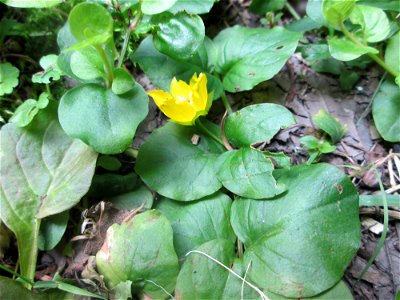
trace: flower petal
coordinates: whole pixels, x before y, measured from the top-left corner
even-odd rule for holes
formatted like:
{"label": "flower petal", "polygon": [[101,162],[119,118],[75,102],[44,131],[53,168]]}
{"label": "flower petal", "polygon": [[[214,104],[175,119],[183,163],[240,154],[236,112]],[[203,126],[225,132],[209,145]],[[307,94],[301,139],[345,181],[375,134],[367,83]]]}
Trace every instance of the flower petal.
{"label": "flower petal", "polygon": [[160,108],[165,115],[175,122],[184,125],[193,125],[196,118],[196,112],[195,108],[191,105],[185,102],[180,102],[182,103],[175,103],[172,105],[165,105],[161,107]]}
{"label": "flower petal", "polygon": [[173,97],[169,93],[162,90],[154,90],[149,92],[148,91],[148,95],[152,97],[157,106],[160,107],[168,102],[173,102]]}
{"label": "flower petal", "polygon": [[185,82],[181,80],[177,81],[175,77],[174,77],[171,83],[170,90],[171,93],[176,103],[183,102],[185,102],[191,104],[192,102],[193,95],[192,88]]}
{"label": "flower petal", "polygon": [[198,78],[196,74],[194,74],[191,80],[190,85],[194,91],[193,104],[196,108],[198,110],[207,110],[208,112],[209,106],[207,109],[207,101],[208,97],[207,90],[207,78],[205,74],[201,72]]}

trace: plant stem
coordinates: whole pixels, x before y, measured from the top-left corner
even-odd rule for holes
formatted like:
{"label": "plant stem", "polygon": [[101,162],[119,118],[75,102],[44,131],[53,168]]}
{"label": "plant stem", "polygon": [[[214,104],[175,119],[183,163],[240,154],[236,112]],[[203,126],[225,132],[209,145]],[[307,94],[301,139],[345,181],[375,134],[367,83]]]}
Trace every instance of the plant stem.
{"label": "plant stem", "polygon": [[226,95],[224,90],[223,89],[221,96],[222,101],[228,113],[228,115],[232,114],[232,112],[233,112]]}
{"label": "plant stem", "polygon": [[213,133],[205,126],[204,125],[200,119],[199,117],[195,122],[196,125],[204,132],[217,142],[224,146],[222,140]]}
{"label": "plant stem", "polygon": [[140,10],[139,9],[134,19],[131,24],[130,24],[126,30],[124,38],[123,46],[120,54],[117,66],[120,67],[122,66],[126,53],[128,46],[131,33],[136,27],[140,20],[142,15]]}
{"label": "plant stem", "polygon": [[112,83],[114,78],[113,71],[113,69],[111,65],[103,48],[99,45],[95,45],[95,47],[98,52],[99,53],[104,64],[106,69],[107,79],[107,88],[111,88]]}
{"label": "plant stem", "polygon": [[290,13],[296,20],[300,20],[301,18],[289,2],[286,2],[285,6]]}
{"label": "plant stem", "polygon": [[[382,67],[382,68],[395,77],[399,75],[390,67],[379,57],[375,54],[371,53],[365,53]],[[354,37],[347,29],[342,20],[339,25],[344,35],[355,44],[360,47],[365,47],[368,46],[364,44]]]}
{"label": "plant stem", "polygon": [[[38,252],[38,246],[39,230],[41,222],[41,219],[35,219],[35,228],[33,234],[33,240],[30,246],[30,251],[27,257],[23,257],[26,259],[19,259],[21,263],[25,263],[20,265],[20,271],[22,276],[29,280],[33,282],[34,281]],[[22,257],[21,252],[22,247],[23,249],[23,243],[26,243],[26,241],[22,241],[17,238],[18,242],[18,247],[20,255],[19,256],[20,258]],[[31,285],[27,283],[23,284],[28,288],[31,288]]]}

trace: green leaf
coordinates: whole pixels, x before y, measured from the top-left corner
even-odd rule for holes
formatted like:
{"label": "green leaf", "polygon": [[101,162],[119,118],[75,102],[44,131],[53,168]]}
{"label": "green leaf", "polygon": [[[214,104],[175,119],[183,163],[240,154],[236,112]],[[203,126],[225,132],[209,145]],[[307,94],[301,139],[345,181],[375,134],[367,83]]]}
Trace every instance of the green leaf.
{"label": "green leaf", "polygon": [[14,115],[10,118],[10,122],[14,124],[19,127],[24,127],[28,125],[33,119],[39,111],[39,110],[44,108],[48,106],[49,101],[48,97],[48,93],[44,92],[39,96],[39,100],[37,101],[33,99],[29,99],[25,101],[18,107],[14,113]]}
{"label": "green leaf", "polygon": [[113,299],[124,300],[132,299],[132,293],[131,291],[132,281],[129,280],[118,283],[112,290],[113,298]]}
{"label": "green leaf", "polygon": [[342,22],[343,22],[349,17],[356,5],[356,1],[354,0],[339,1],[337,0],[323,0],[323,6],[322,8],[324,17],[329,24],[337,26]]}
{"label": "green leaf", "polygon": [[[296,32],[292,32],[280,27],[274,27],[273,29],[257,28],[247,28],[239,26],[235,26],[221,31],[214,40],[219,53],[216,67],[216,71],[224,77],[223,83],[224,89],[230,92],[235,92],[253,89],[255,85],[271,78],[278,73],[294,52],[301,35]],[[224,50],[229,48],[229,52]]]}
{"label": "green leaf", "polygon": [[378,131],[384,140],[392,142],[400,142],[400,91],[399,87],[394,84],[389,78],[381,86],[379,91],[373,101],[372,112],[375,124]]}
{"label": "green leaf", "polygon": [[97,152],[107,154],[121,153],[130,145],[135,134],[137,126],[141,123],[148,113],[148,97],[143,89],[139,84],[135,83],[134,88],[122,95],[115,95],[111,90],[107,90],[102,86],[94,84],[84,84],[70,90],[63,95],[60,101],[59,112],[59,117],[61,125],[67,134],[73,137],[78,138],[90,146]]}
{"label": "green leaf", "polygon": [[399,53],[400,45],[400,32],[397,33],[388,40],[387,46],[385,52],[385,63],[393,68],[400,74],[400,51]]}
{"label": "green leaf", "polygon": [[274,1],[266,0],[268,1],[262,0],[252,0],[252,1],[249,8],[250,10],[251,11],[260,15],[264,15],[268,12],[273,11],[280,10],[284,8],[286,3],[287,3],[287,0],[272,0]]}
{"label": "green leaf", "polygon": [[263,201],[240,198],[232,204],[231,222],[235,232],[241,241],[245,242],[244,265],[252,263],[247,277],[254,282],[260,288],[291,298],[308,297],[319,294],[332,286],[342,277],[345,270],[359,246],[360,242],[358,207],[358,194],[350,179],[333,166],[326,164],[315,164],[309,166],[303,165],[295,166],[288,170],[283,169],[275,171],[274,175],[277,180],[288,187],[288,191],[272,200]]}
{"label": "green leaf", "polygon": [[118,95],[126,93],[135,87],[135,82],[131,75],[124,69],[122,68],[117,68],[115,69],[114,70],[114,79],[112,83],[112,90],[114,94]]}
{"label": "green leaf", "polygon": [[47,217],[42,220],[40,227],[38,243],[38,248],[43,251],[49,251],[53,249],[59,242],[64,234],[67,227],[69,216],[69,211],[64,211],[64,212]]}
{"label": "green leaf", "polygon": [[178,259],[173,247],[173,234],[171,226],[167,218],[162,215],[158,211],[152,210],[137,215],[131,219],[120,224],[113,224],[107,231],[106,239],[101,249],[96,255],[96,263],[99,273],[103,275],[106,282],[109,288],[113,288],[123,281],[131,280],[133,289],[140,290],[146,295],[152,298],[164,298],[168,296],[164,291],[171,292],[174,288],[179,269],[178,266]]}
{"label": "green leaf", "polygon": [[314,136],[308,135],[307,136],[303,136],[301,139],[300,137],[300,141],[302,145],[309,149],[318,149],[320,142],[321,141]]}
{"label": "green leaf", "polygon": [[319,0],[308,0],[307,3],[306,12],[309,17],[314,21],[321,26],[325,26],[328,24],[327,23],[323,14],[323,1]]}
{"label": "green leaf", "polygon": [[0,0],[0,2],[2,2],[7,5],[12,7],[25,8],[45,8],[54,6],[59,4],[63,2],[65,0]]}
{"label": "green leaf", "polygon": [[[383,201],[384,196],[381,194],[374,194],[370,195],[360,195],[359,202],[359,206],[384,206]],[[387,194],[385,196],[387,200],[387,204],[390,208],[390,206],[395,207],[400,207],[400,195],[393,195]]]}
{"label": "green leaf", "polygon": [[220,1],[218,0],[193,0],[189,1],[185,0],[177,0],[173,6],[168,10],[172,12],[172,13],[176,13],[182,11],[186,11],[187,13],[194,14],[204,14],[210,12],[211,8],[213,7],[214,3]]}
{"label": "green leaf", "polygon": [[155,49],[151,37],[148,37],[142,41],[138,48],[132,57],[133,61],[138,63],[140,67],[146,74],[152,82],[153,84],[162,89],[168,91],[172,80],[175,76],[179,80],[189,82],[194,73],[200,74],[199,73],[204,72],[208,77],[207,88],[209,92],[214,91],[214,99],[219,98],[223,89],[221,81],[211,74],[215,61],[214,48],[211,40],[206,37],[204,43],[197,51],[196,55],[189,60],[185,61],[179,61],[161,53]]}
{"label": "green leaf", "polygon": [[[200,253],[192,253],[187,258],[182,267],[177,280],[175,291],[176,298],[184,300],[185,299],[220,299],[224,291],[229,272],[213,261]],[[234,245],[232,242],[222,239],[216,239],[208,242],[196,249],[212,257],[229,268],[232,263],[234,255]]]}
{"label": "green leaf", "polygon": [[141,9],[144,14],[149,15],[153,15],[161,13],[171,8],[177,1],[178,0],[142,0],[141,3]]}
{"label": "green leaf", "polygon": [[346,134],[347,132],[347,127],[346,125],[342,125],[339,121],[327,112],[325,110],[321,109],[317,114],[312,117],[312,120],[316,127],[328,134],[334,144],[338,143]]}
{"label": "green leaf", "polygon": [[[113,20],[107,9],[100,5],[95,3],[81,3],[73,7],[69,15],[68,21],[70,28],[71,33],[78,42],[82,42],[83,41],[101,36],[107,35],[112,36],[113,28]],[[101,44],[98,41],[97,44]]]}
{"label": "green leaf", "polygon": [[384,11],[381,9],[373,7],[361,5],[356,5],[350,16],[350,21],[354,24],[360,25],[363,32],[363,36],[366,41],[371,43],[375,43],[386,39],[390,31],[390,27],[389,20]]}
{"label": "green leaf", "polygon": [[59,68],[57,64],[57,62],[58,56],[54,54],[50,54],[50,55],[43,56],[40,60],[40,65],[43,69],[44,70],[37,73],[35,73],[32,77],[32,82],[35,83],[41,83],[48,84],[52,81],[56,81],[60,79],[62,74],[62,72]]}
{"label": "green leaf", "polygon": [[[153,132],[145,143],[140,148],[136,164],[136,171],[143,181],[152,189],[164,196],[175,200],[184,201],[190,201],[202,198],[215,192],[220,189],[221,184],[217,178],[214,169],[214,165],[218,157],[223,151],[222,146],[207,136],[201,134],[193,127],[182,126],[171,122]],[[191,138],[195,134],[201,135],[199,144],[195,145],[191,142]]]}
{"label": "green leaf", "polygon": [[151,191],[147,187],[143,185],[129,192],[117,195],[106,199],[108,203],[109,202],[113,204],[113,207],[120,209],[130,210],[138,208],[144,205],[144,208],[149,209],[153,206],[153,195]]}
{"label": "green leaf", "polygon": [[348,61],[353,60],[367,53],[378,54],[379,52],[378,50],[372,47],[366,46],[361,46],[357,45],[351,41],[346,39],[341,39],[336,37],[332,37],[328,39],[329,50],[331,54],[335,59],[343,61]]}
{"label": "green leaf", "polygon": [[344,71],[340,73],[340,79],[339,77],[341,89],[346,92],[347,92],[351,91],[354,86],[358,81],[360,78],[360,77],[357,72],[351,71]]}
{"label": "green leaf", "polygon": [[107,76],[105,74],[103,62],[99,54],[94,47],[88,47],[78,51],[74,51],[71,56],[70,61],[70,66],[71,70],[75,76],[82,80],[93,80]]}
{"label": "green leaf", "polygon": [[100,155],[97,161],[97,166],[101,167],[106,170],[109,171],[117,171],[121,168],[122,164],[118,158],[116,157],[104,155],[101,156]]}
{"label": "green leaf", "polygon": [[6,277],[0,276],[0,288],[3,300],[4,299],[13,299],[36,300],[44,300],[43,296],[38,293],[31,291],[26,288],[20,283],[10,278]]}
{"label": "green leaf", "polygon": [[400,12],[400,8],[397,0],[358,0],[358,5],[366,5],[379,8],[385,10],[393,10],[399,12]]}
{"label": "green leaf", "polygon": [[0,64],[0,96],[4,96],[3,95],[12,93],[13,89],[18,85],[19,70],[15,67],[9,63],[2,63],[4,64]]}
{"label": "green leaf", "polygon": [[269,103],[250,105],[228,116],[225,123],[225,135],[228,139],[230,143],[237,147],[245,147],[257,143],[271,140],[276,133],[281,129],[295,124],[295,120],[290,111],[283,106]]}
{"label": "green leaf", "polygon": [[153,42],[155,47],[158,51],[178,60],[186,60],[193,56],[197,50],[203,43],[205,35],[205,28],[202,19],[197,15],[191,15],[186,12],[180,12],[175,15],[167,12],[160,15],[154,16],[150,21],[159,28],[153,36]]}
{"label": "green leaf", "polygon": [[200,201],[190,202],[179,202],[164,198],[157,202],[156,208],[170,220],[173,229],[174,239],[174,246],[180,260],[184,260],[186,253],[199,247],[207,242],[217,239],[221,239],[226,240],[234,244],[236,237],[233,232],[229,219],[231,205],[233,201],[226,195],[219,192],[204,198]]}
{"label": "green leaf", "polygon": [[39,112],[36,118],[27,127],[19,128],[12,124],[7,124],[1,128],[1,166],[0,175],[1,187],[0,192],[1,220],[15,233],[18,242],[19,256],[22,275],[30,276],[37,256],[30,256],[37,251],[35,247],[38,231],[38,219],[64,211],[75,205],[88,190],[94,171],[97,154],[79,140],[70,139],[62,130],[57,121],[56,108],[54,103],[50,103],[46,109]]}
{"label": "green leaf", "polygon": [[332,145],[327,141],[326,140],[322,140],[322,143],[320,143],[319,148],[320,153],[324,154],[329,153],[330,153],[336,150],[336,146]]}
{"label": "green leaf", "polygon": [[287,156],[282,152],[275,152],[263,151],[264,155],[269,158],[280,168],[290,168],[291,166],[291,157]]}
{"label": "green leaf", "polygon": [[238,150],[233,150],[223,153],[218,159],[215,165],[217,176],[225,188],[237,195],[254,199],[264,199],[273,197],[285,191],[286,189],[284,185],[278,184],[272,174],[274,167],[270,159],[265,157],[263,153],[255,149],[249,148],[242,148]]}

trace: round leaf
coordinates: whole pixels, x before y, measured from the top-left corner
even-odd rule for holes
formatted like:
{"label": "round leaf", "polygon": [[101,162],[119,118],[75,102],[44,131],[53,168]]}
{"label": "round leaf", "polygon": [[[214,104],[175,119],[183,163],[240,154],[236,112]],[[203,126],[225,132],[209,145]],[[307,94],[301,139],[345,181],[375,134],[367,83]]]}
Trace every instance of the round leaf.
{"label": "round leaf", "polygon": [[108,287],[112,288],[125,281],[130,280],[134,289],[140,289],[149,297],[158,299],[166,297],[165,290],[169,293],[173,291],[178,273],[178,260],[173,247],[172,229],[168,219],[157,211],[153,210],[138,215],[120,225],[116,224],[112,225],[107,231],[106,239],[101,249],[96,255],[96,263],[99,273],[103,275]]}
{"label": "round leaf", "polygon": [[105,74],[103,62],[98,52],[94,49],[96,48],[88,47],[78,51],[74,51],[71,56],[70,65],[71,70],[74,74],[74,75],[83,80],[92,80],[106,76]]}
{"label": "round leaf", "polygon": [[112,36],[113,26],[113,20],[107,9],[100,5],[95,3],[80,3],[74,7],[70,13],[68,20],[71,32],[75,39],[79,42],[98,36],[106,35]]}
{"label": "round leaf", "polygon": [[231,227],[229,219],[231,205],[232,201],[227,195],[217,192],[217,193],[202,199],[201,201],[189,202],[179,202],[164,198],[159,201],[156,208],[162,212],[171,222],[174,234],[174,246],[179,258],[184,260],[186,253],[199,247],[203,244],[211,240],[218,239],[225,239],[233,244],[236,238]]}
{"label": "round leaf", "polygon": [[175,200],[188,201],[199,199],[216,192],[222,186],[217,178],[213,168],[219,154],[223,152],[222,146],[210,138],[202,135],[198,144],[194,145],[191,141],[192,136],[199,133],[195,128],[183,126],[168,122],[165,126],[154,131],[140,149],[136,164],[136,171],[147,185],[158,193],[164,196]]}
{"label": "round leaf", "polygon": [[[398,32],[398,33],[391,37],[388,42],[385,52],[385,63],[393,68],[394,67],[396,71],[400,74],[400,51],[399,53],[400,45],[400,32]],[[397,65],[397,70],[396,68]]]}
{"label": "round leaf", "polygon": [[400,142],[400,91],[399,87],[394,84],[391,80],[386,80],[382,85],[374,100],[373,101],[372,112],[375,124],[378,130],[381,135],[386,141],[395,142]]}
{"label": "round leaf", "polygon": [[220,1],[218,0],[193,0],[189,1],[185,0],[177,0],[175,4],[168,10],[174,13],[176,13],[181,11],[185,11],[191,14],[203,14],[208,13],[211,9],[215,2]]}
{"label": "round leaf", "polygon": [[273,29],[257,28],[249,28],[238,26],[234,26],[220,32],[214,40],[219,54],[216,67],[216,71],[224,77],[223,83],[224,89],[230,92],[235,92],[253,89],[255,85],[271,78],[278,73],[294,52],[301,35],[300,33],[292,32],[280,27],[274,27]]}
{"label": "round leaf", "polygon": [[260,151],[250,148],[242,148],[240,149],[226,152],[220,156],[216,164],[216,168],[217,176],[225,188],[237,195],[244,197],[255,199],[261,199],[270,198],[285,191],[285,186],[278,184],[272,174],[274,167],[270,159],[265,157]]}
{"label": "round leaf", "polygon": [[9,6],[13,7],[24,8],[45,8],[54,6],[59,4],[63,2],[63,0],[1,0],[0,2],[2,2]]}
{"label": "round leaf", "polygon": [[72,89],[63,95],[60,101],[59,112],[60,123],[67,134],[80,139],[90,146],[99,153],[108,154],[119,153],[125,150],[131,143],[136,131],[137,126],[146,116],[148,112],[148,98],[142,87],[137,84],[128,92],[122,95],[115,95],[111,90],[107,90],[102,86],[94,84],[85,84]]}
{"label": "round leaf", "polygon": [[339,281],[352,258],[358,249],[360,241],[360,227],[358,211],[358,194],[350,179],[333,166],[326,164],[300,165],[287,170],[283,169],[274,172],[275,178],[288,186],[288,192],[271,200],[236,199],[232,206],[231,222],[236,234],[245,244],[244,262],[246,266],[251,262],[248,277],[259,287],[275,293],[294,298],[309,297],[323,292]]}
{"label": "round leaf", "polygon": [[125,69],[121,68],[117,68],[115,69],[114,70],[114,79],[112,85],[112,91],[117,95],[123,94],[134,88],[135,84],[135,82],[132,77]]}
{"label": "round leaf", "polygon": [[253,144],[270,140],[281,129],[295,124],[295,120],[290,111],[283,106],[275,104],[265,103],[264,104],[250,105],[230,115],[225,122],[225,135],[228,139],[230,143],[237,147],[242,147],[249,146]]}
{"label": "round leaf", "polygon": [[152,15],[161,13],[167,10],[173,6],[175,4],[177,0],[142,0],[141,3],[141,9],[144,14],[148,15]]}
{"label": "round leaf", "polygon": [[12,93],[13,89],[17,86],[19,81],[18,82],[19,71],[18,69],[9,63],[3,63],[5,64],[0,64],[0,96],[4,96],[3,95]]}
{"label": "round leaf", "polygon": [[[213,261],[200,253],[192,253],[187,258],[181,269],[178,277],[175,292],[176,299],[220,299],[224,291],[229,272]],[[222,239],[218,239],[209,241],[195,250],[205,253],[217,260],[224,265],[229,267],[232,263],[234,255],[234,250],[233,243]]]}
{"label": "round leaf", "polygon": [[185,12],[181,12],[175,15],[170,13],[166,13],[153,17],[151,21],[159,27],[159,29],[154,36],[153,41],[155,48],[162,53],[179,60],[184,60],[193,56],[198,48],[202,45],[205,35],[205,28],[202,19],[197,15],[191,15]]}

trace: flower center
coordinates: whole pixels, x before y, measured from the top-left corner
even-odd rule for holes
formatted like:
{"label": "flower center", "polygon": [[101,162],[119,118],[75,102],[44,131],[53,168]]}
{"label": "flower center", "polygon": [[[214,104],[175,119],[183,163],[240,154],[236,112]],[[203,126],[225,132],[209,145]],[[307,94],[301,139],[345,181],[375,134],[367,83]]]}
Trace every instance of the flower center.
{"label": "flower center", "polygon": [[177,101],[175,101],[179,103],[181,102],[185,102],[189,104],[192,104],[192,96],[193,92],[191,90],[190,93],[187,95],[178,95],[176,98]]}

